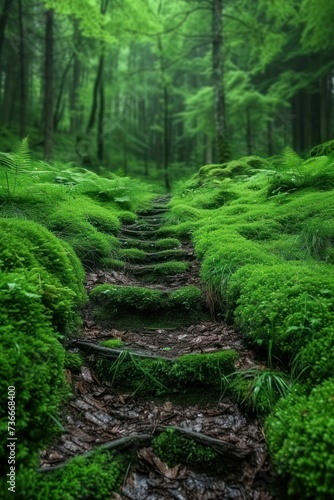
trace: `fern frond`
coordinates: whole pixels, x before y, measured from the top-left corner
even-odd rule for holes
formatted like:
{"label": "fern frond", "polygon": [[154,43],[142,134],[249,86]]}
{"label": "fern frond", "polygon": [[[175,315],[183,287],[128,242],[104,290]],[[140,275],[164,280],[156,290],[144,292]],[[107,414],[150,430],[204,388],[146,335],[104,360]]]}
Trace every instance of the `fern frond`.
{"label": "fern frond", "polygon": [[6,153],[0,152],[0,168],[3,167],[10,170],[14,170],[15,168],[15,162],[13,157],[11,153]]}
{"label": "fern frond", "polygon": [[283,149],[280,160],[280,171],[298,171],[301,166],[303,162],[303,159],[290,147],[288,146]]}
{"label": "fern frond", "polygon": [[16,167],[18,171],[30,169],[31,165],[30,151],[28,142],[28,138],[26,137],[12,147],[12,155],[16,164]]}

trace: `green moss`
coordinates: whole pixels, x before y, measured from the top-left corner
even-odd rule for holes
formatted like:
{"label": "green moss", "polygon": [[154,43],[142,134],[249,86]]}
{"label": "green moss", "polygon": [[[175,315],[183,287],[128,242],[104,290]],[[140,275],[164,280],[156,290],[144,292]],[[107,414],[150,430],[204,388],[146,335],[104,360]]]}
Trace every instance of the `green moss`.
{"label": "green moss", "polygon": [[66,351],[65,354],[64,366],[65,368],[70,370],[73,372],[77,373],[81,370],[80,369],[83,364],[83,359],[80,354],[72,353]]}
{"label": "green moss", "polygon": [[77,310],[86,302],[86,295],[83,285],[84,274],[81,264],[70,247],[59,240],[42,226],[33,222],[20,219],[0,219],[0,270],[6,272],[19,271],[29,276],[29,280],[34,281],[42,293],[43,303],[51,315],[53,323],[60,332],[70,334],[75,332],[82,323]]}
{"label": "green moss", "polygon": [[93,498],[99,500],[105,500],[109,499],[112,493],[118,490],[120,486],[126,471],[128,459],[126,455],[122,457],[117,457],[107,451],[100,450],[87,457],[76,457],[67,462],[61,469],[40,473],[30,470],[26,470],[19,473],[17,484],[17,491],[19,491],[22,498],[29,500],[34,500],[37,498],[42,498],[46,500],[84,500],[88,498]]}
{"label": "green moss", "polygon": [[148,241],[129,238],[121,242],[123,246],[128,248],[135,247],[142,250],[147,251],[156,251],[172,249],[178,248],[181,244],[179,240],[175,238],[166,238],[154,241]]}
{"label": "green moss", "polygon": [[135,330],[145,327],[158,328],[178,326],[184,324],[190,324],[206,315],[202,310],[203,304],[201,291],[197,288],[193,286],[184,287],[176,291],[168,293],[141,287],[101,285],[94,288],[91,293],[92,309],[93,317],[104,324],[112,326],[116,325]]}
{"label": "green moss", "polygon": [[278,471],[289,479],[289,493],[295,495],[299,498],[316,498],[320,500],[330,499],[333,493],[334,475],[333,435],[334,431],[334,380],[330,379],[319,386],[315,387],[309,396],[304,395],[299,386],[290,396],[280,401],[274,413],[266,420],[266,431],[269,448]]}
{"label": "green moss", "polygon": [[54,437],[55,432],[59,430],[54,420],[57,416],[59,406],[67,394],[63,368],[64,362],[64,351],[57,339],[57,335],[50,322],[50,314],[43,304],[41,291],[32,278],[27,278],[23,275],[15,273],[0,273],[0,401],[1,459],[7,461],[8,456],[6,447],[8,432],[8,386],[15,386],[15,398],[16,416],[15,435],[17,439],[16,456],[17,464],[27,465],[35,461],[37,453]]}
{"label": "green moss", "polygon": [[100,265],[102,269],[109,270],[123,270],[125,267],[125,262],[117,259],[115,259],[108,257],[104,257],[100,259]]}
{"label": "green moss", "polygon": [[247,336],[251,341],[258,345],[268,345],[269,340],[273,337],[275,350],[291,354],[295,352],[309,341],[314,333],[325,327],[334,327],[333,315],[334,307],[332,298],[334,294],[334,275],[331,267],[324,265],[309,267],[300,263],[290,263],[274,266],[248,266],[236,273],[231,279],[228,293],[229,307],[233,310],[237,304],[234,315],[236,324]]}
{"label": "green moss", "polygon": [[101,342],[100,343],[101,345],[108,348],[113,349],[115,349],[122,348],[124,345],[121,339],[109,339]]}
{"label": "green moss", "polygon": [[132,274],[136,276],[140,276],[144,282],[153,282],[161,278],[174,275],[179,274],[185,273],[189,267],[189,263],[185,262],[173,261],[166,262],[153,264],[142,265],[137,267],[133,267],[129,269]]}
{"label": "green moss", "polygon": [[122,259],[134,262],[138,261],[141,262],[145,260],[146,254],[144,250],[141,250],[137,248],[125,248],[127,249],[123,249],[119,250],[119,255]]}
{"label": "green moss", "polygon": [[173,467],[180,463],[209,464],[218,459],[218,454],[208,446],[198,444],[194,439],[190,439],[185,437],[175,430],[170,428],[163,432],[153,440],[153,447],[154,451],[168,466]]}
{"label": "green moss", "polygon": [[210,354],[193,354],[181,356],[174,361],[151,359],[141,359],[126,351],[114,362],[100,358],[96,363],[96,370],[100,377],[111,382],[117,387],[126,388],[146,395],[151,394],[168,394],[196,386],[211,387],[222,389],[224,382],[224,376],[234,371],[234,363],[238,356],[234,350],[225,350]]}

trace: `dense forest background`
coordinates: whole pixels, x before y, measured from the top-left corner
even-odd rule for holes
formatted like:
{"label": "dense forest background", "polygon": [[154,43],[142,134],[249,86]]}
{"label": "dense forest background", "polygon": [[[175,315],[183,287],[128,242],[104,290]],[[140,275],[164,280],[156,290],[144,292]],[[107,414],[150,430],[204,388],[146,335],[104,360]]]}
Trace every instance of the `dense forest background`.
{"label": "dense forest background", "polygon": [[0,0],[0,149],[5,152],[18,139],[28,135],[31,148],[40,158],[71,162],[91,168],[164,180],[167,189],[174,179],[190,174],[201,165],[249,155],[273,156],[287,145],[302,153],[332,137],[333,133],[334,23],[334,4],[325,0],[261,0],[254,2],[243,0],[78,0],[35,0]]}

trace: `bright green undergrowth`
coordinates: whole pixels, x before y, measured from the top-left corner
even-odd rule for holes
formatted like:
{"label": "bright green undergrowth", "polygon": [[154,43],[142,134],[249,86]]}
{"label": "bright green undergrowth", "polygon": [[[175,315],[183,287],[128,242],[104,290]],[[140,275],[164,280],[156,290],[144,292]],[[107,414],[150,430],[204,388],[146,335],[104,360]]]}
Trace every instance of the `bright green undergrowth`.
{"label": "bright green undergrowth", "polygon": [[[287,147],[280,156],[267,160],[244,158],[230,164],[205,166],[190,180],[179,184],[170,203],[171,213],[166,219],[166,232],[182,234],[188,229],[194,242],[196,254],[201,263],[201,276],[206,288],[207,297],[217,313],[222,314],[244,334],[245,338],[268,362],[263,366],[228,375],[227,387],[231,395],[251,408],[255,408],[262,416],[270,415],[267,421],[268,438],[272,455],[280,471],[288,480],[290,493],[302,498],[331,498],[333,478],[331,434],[334,394],[333,390],[334,318],[334,161],[332,141],[313,149],[311,158],[304,160]],[[297,390],[303,395],[297,396]]]}
{"label": "bright green undergrowth", "polygon": [[184,355],[172,361],[163,359],[146,359],[133,356],[130,352],[124,351],[115,362],[101,359],[96,362],[97,373],[102,379],[110,381],[113,386],[125,388],[146,396],[150,394],[168,394],[179,391],[189,389],[194,386],[214,387],[218,390],[223,389],[226,376],[234,370],[234,363],[238,356],[234,350],[224,350],[209,354],[190,354]]}
{"label": "bright green undergrowth", "polygon": [[107,285],[99,285],[94,288],[91,293],[92,313],[94,318],[102,323],[112,326],[119,325],[137,330],[143,327],[172,327],[197,321],[206,315],[202,310],[204,305],[201,290],[194,286],[189,286],[181,288],[172,292],[165,292],[142,287]]}
{"label": "bright green undergrowth", "polygon": [[6,463],[6,470],[8,455],[7,440],[8,410],[7,401],[8,387],[15,386],[15,412],[16,416],[14,432],[17,439],[16,456],[17,463],[23,467],[28,465],[36,459],[37,454],[54,436],[59,429],[57,418],[59,406],[68,393],[65,382],[63,370],[64,360],[64,351],[58,339],[58,335],[51,323],[51,314],[43,303],[43,295],[33,273],[31,276],[15,272],[0,272],[0,398],[1,462]]}
{"label": "bright green undergrowth", "polygon": [[164,250],[173,249],[177,249],[181,244],[179,240],[175,238],[163,238],[159,240],[154,241],[146,240],[142,240],[129,238],[120,242],[124,248],[130,248],[135,247],[142,250],[147,251],[154,252]]}
{"label": "bright green undergrowth", "polygon": [[0,207],[0,217],[17,217],[36,221],[45,226],[71,245],[86,268],[96,268],[104,258],[116,258],[119,243],[116,236],[122,223],[133,223],[137,218],[135,212],[145,206],[149,207],[153,196],[150,187],[141,181],[109,174],[108,179],[82,168],[61,164],[49,165],[42,162],[31,161],[27,147],[21,147],[11,160],[4,161],[0,153],[0,199],[2,203]]}
{"label": "bright green undergrowth", "polygon": [[160,458],[171,467],[173,467],[180,463],[205,464],[210,465],[213,461],[217,460],[219,455],[211,447],[199,444],[194,440],[183,436],[177,431],[171,428],[168,428],[153,440],[153,449]]}
{"label": "bright green undergrowth", "polygon": [[26,470],[19,474],[19,478],[17,484],[17,490],[20,494],[20,498],[24,498],[28,500],[34,500],[38,498],[49,500],[84,500],[89,498],[93,498],[99,500],[106,500],[110,498],[112,493],[118,490],[124,477],[129,459],[126,455],[121,456],[117,456],[105,450],[97,450],[90,457],[78,456],[70,460],[61,468],[55,471],[41,472],[36,472],[33,470]]}
{"label": "bright green undergrowth", "polygon": [[35,222],[19,219],[0,219],[0,270],[5,273],[15,271],[23,274],[31,282],[35,283],[38,289],[52,322],[59,332],[73,334],[81,323],[78,309],[83,306],[86,300],[86,294],[83,286],[84,272],[80,262],[70,246],[57,238],[45,228]]}
{"label": "bright green undergrowth", "polygon": [[299,498],[307,498],[328,499],[332,497],[334,480],[334,463],[333,444],[334,422],[334,381],[332,377],[314,388],[309,395],[303,393],[301,386],[291,391],[290,395],[280,401],[272,415],[267,419],[266,430],[269,447],[278,471],[285,475],[289,478],[289,493],[295,495]]}

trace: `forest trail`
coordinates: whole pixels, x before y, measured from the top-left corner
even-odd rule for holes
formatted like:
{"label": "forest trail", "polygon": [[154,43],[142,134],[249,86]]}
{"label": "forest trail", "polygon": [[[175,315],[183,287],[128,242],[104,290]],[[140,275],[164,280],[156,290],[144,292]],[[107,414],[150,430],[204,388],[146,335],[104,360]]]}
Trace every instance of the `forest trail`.
{"label": "forest trail", "polygon": [[[256,366],[252,352],[245,347],[239,334],[226,324],[212,319],[207,306],[200,307],[194,316],[182,301],[171,306],[169,302],[156,311],[137,306],[134,312],[126,301],[120,302],[121,316],[115,316],[114,327],[106,319],[109,312],[97,320],[92,299],[85,313],[84,337],[70,341],[70,348],[85,354],[85,363],[79,374],[66,370],[74,395],[62,410],[64,433],[51,447],[41,454],[41,469],[58,467],[69,458],[101,446],[136,452],[136,459],[130,463],[120,492],[110,497],[116,499],[150,500],[175,499],[270,499],[269,488],[272,479],[262,426],[254,417],[245,414],[237,404],[209,386],[197,387],[194,379],[185,382],[184,388],[176,387],[145,396],[141,390],[131,390],[128,383],[116,384],[116,371],[110,380],[101,376],[101,363],[112,365],[121,364],[128,351],[132,353],[130,363],[140,359],[156,360],[161,358],[172,363],[183,355],[196,354],[211,356],[218,352],[234,350],[240,355],[235,364],[237,370]],[[127,262],[125,270],[108,272],[100,271],[87,273],[86,287],[89,292],[98,285],[109,285],[117,290],[136,290],[161,293],[165,300],[177,297],[174,292],[200,289],[199,264],[195,258],[192,245],[157,237],[164,215],[168,210],[165,197],[156,200],[152,209],[141,212],[137,221],[130,226],[123,226],[120,237],[124,257]],[[169,467],[156,454],[151,445],[153,437],[169,428],[179,429],[181,435],[211,447],[219,458],[212,463],[206,464],[192,462]],[[114,339],[114,347],[101,346],[99,342]],[[144,380],[148,387],[160,382],[145,376]],[[174,312],[180,307],[179,316]]]}

